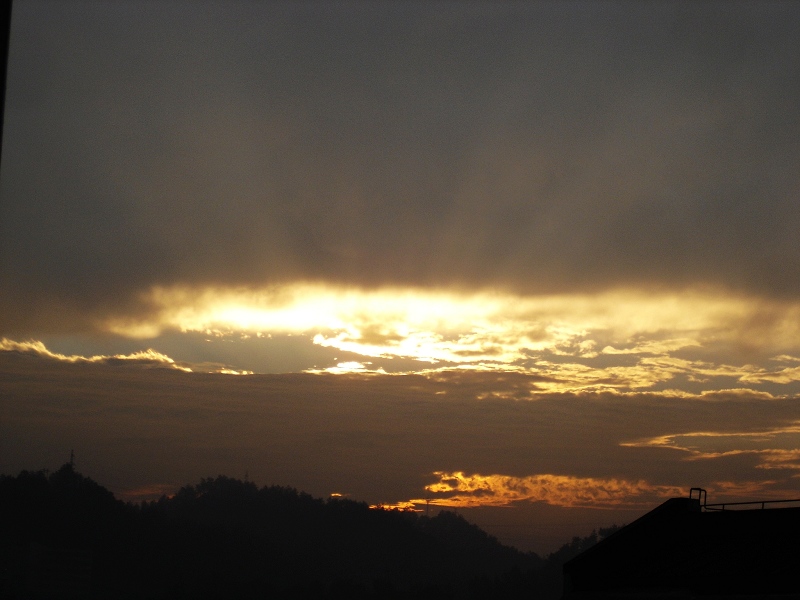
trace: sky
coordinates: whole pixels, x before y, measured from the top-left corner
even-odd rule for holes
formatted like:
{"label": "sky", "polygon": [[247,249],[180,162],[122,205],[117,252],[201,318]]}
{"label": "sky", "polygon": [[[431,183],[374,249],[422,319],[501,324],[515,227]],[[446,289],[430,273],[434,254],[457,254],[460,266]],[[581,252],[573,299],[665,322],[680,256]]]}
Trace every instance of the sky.
{"label": "sky", "polygon": [[0,187],[0,472],[59,467],[75,449],[77,468],[127,500],[148,499],[217,474],[420,511],[455,509],[505,542],[544,553],[596,527],[629,522],[666,499],[703,486],[710,502],[800,498],[800,5],[794,2],[617,2],[611,1],[465,2],[98,2],[17,0],[13,5]]}

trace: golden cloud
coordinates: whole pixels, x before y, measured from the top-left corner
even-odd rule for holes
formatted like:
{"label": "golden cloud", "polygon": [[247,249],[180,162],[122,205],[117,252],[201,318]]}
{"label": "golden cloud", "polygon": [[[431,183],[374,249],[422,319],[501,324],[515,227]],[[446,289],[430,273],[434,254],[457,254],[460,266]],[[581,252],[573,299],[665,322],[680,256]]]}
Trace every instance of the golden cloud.
{"label": "golden cloud", "polygon": [[452,472],[435,472],[438,482],[425,486],[426,490],[432,494],[441,495],[425,499],[417,499],[410,501],[416,504],[428,503],[440,506],[461,507],[494,506],[509,506],[519,502],[544,502],[555,506],[568,507],[614,508],[645,506],[651,504],[654,499],[686,495],[686,490],[674,486],[654,485],[642,480],[632,481],[614,478],[586,478],[564,475],[542,474],[522,477],[495,474],[491,475],[472,474],[468,475],[460,471]]}
{"label": "golden cloud", "polygon": [[413,501],[402,501],[395,503],[384,503],[374,504],[369,506],[370,509],[409,512],[421,512],[422,509],[418,509],[416,505]]}
{"label": "golden cloud", "polygon": [[234,369],[221,365],[180,363],[168,356],[152,349],[148,349],[128,354],[83,356],[79,355],[67,355],[50,351],[43,342],[35,340],[19,342],[2,337],[0,341],[0,351],[12,352],[34,355],[41,358],[70,363],[85,363],[127,366],[143,368],[162,368],[173,369],[188,372],[205,372],[226,375],[252,375],[253,371]]}
{"label": "golden cloud", "polygon": [[[153,337],[167,330],[202,332],[210,336],[241,336],[302,335],[312,344],[353,354],[346,362],[317,369],[334,373],[380,371],[394,358],[419,363],[415,372],[457,368],[505,371],[516,370],[542,376],[539,392],[594,390],[646,390],[678,378],[713,389],[720,386],[720,378],[737,380],[744,387],[800,383],[800,363],[791,355],[800,352],[800,303],[769,303],[715,290],[689,290],[679,293],[620,290],[591,295],[522,296],[497,292],[474,293],[408,288],[357,289],[303,282],[262,288],[154,287],[141,300],[150,309],[147,317],[135,319],[124,315],[104,321],[102,329],[129,337]],[[762,362],[729,365],[726,358],[739,356],[744,348]],[[720,357],[720,365],[696,358],[710,354]],[[777,361],[779,369],[764,361]]]}
{"label": "golden cloud", "polygon": [[[743,297],[737,298],[721,292],[646,293],[623,290],[593,295],[522,296],[498,293],[463,293],[402,288],[364,290],[306,283],[259,289],[225,288],[153,287],[141,300],[153,310],[147,319],[116,318],[104,322],[105,329],[133,337],[170,328],[197,331],[274,331],[307,332],[318,329],[345,335],[341,340],[361,340],[366,344],[391,346],[417,334],[435,334],[443,344],[459,341],[472,350],[488,339],[503,344],[507,341],[525,339],[527,348],[579,345],[585,351],[594,344],[583,339],[589,331],[611,331],[614,343],[604,344],[607,353],[659,352],[698,344],[696,336],[682,335],[659,341],[637,340],[638,335],[665,332],[695,333],[719,329],[718,336],[733,323],[740,323],[740,330],[752,331],[752,325],[763,305]],[[772,307],[770,320],[762,320],[758,331],[766,341],[800,332],[800,326],[793,317],[800,317],[800,306]]]}
{"label": "golden cloud", "polygon": [[0,351],[6,351],[37,355],[44,358],[73,363],[100,363],[111,364],[118,363],[142,366],[151,366],[174,369],[191,372],[191,368],[178,364],[168,356],[150,349],[126,355],[100,355],[88,357],[77,355],[66,355],[52,352],[40,341],[33,341],[17,342],[3,337],[0,341]]}

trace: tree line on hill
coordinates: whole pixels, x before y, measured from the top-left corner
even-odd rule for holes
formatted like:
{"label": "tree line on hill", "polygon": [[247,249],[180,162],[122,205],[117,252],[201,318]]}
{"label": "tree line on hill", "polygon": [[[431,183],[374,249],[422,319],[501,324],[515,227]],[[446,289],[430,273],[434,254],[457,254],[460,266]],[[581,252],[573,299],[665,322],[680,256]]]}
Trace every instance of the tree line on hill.
{"label": "tree line on hill", "polygon": [[553,600],[561,596],[561,565],[614,529],[600,530],[587,538],[577,538],[546,558],[505,546],[455,513],[444,511],[432,517],[410,512],[370,509],[366,504],[340,498],[322,500],[288,487],[258,487],[254,484],[222,476],[181,488],[173,497],[137,504],[123,503],[96,482],[81,475],[68,463],[52,474],[24,471],[15,477],[0,475],[0,598],[115,598],[126,599],[297,598],[399,599],[414,598],[535,598]]}

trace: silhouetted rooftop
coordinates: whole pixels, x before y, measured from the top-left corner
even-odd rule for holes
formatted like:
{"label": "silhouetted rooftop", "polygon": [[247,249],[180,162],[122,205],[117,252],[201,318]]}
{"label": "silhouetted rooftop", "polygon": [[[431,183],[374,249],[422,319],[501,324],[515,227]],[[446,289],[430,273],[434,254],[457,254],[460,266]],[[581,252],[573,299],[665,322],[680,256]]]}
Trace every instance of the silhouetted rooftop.
{"label": "silhouetted rooftop", "polygon": [[564,565],[565,599],[625,597],[753,597],[776,596],[800,598],[800,579],[797,574],[800,557],[800,507],[776,508],[785,505],[768,503],[706,505],[703,498],[672,498]]}

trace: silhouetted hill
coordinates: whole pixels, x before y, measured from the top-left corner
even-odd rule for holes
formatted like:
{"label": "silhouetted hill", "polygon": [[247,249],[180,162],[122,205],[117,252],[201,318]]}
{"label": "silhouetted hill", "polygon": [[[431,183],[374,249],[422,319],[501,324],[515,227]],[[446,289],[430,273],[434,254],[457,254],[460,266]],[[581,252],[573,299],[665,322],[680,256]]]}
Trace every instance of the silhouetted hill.
{"label": "silhouetted hill", "polygon": [[546,559],[505,546],[452,511],[429,517],[414,513],[368,509],[366,504],[344,499],[321,500],[288,487],[263,487],[222,476],[181,488],[173,497],[139,505],[123,504],[106,489],[66,464],[54,473],[24,471],[15,477],[0,475],[0,598],[38,599],[51,598],[191,599],[216,598],[487,598],[534,598],[554,600],[562,595],[562,564],[616,529],[601,530],[586,538],[576,538]]}
{"label": "silhouetted hill", "polygon": [[[528,568],[536,559],[499,544],[496,540],[451,512],[429,519],[410,513],[370,510],[365,504],[343,499],[320,500],[288,488],[268,487],[257,489],[255,485],[224,477],[202,481],[198,486],[185,486],[171,499],[163,498],[140,509],[144,517],[160,520],[177,530],[164,545],[164,561],[169,562],[171,556],[182,556],[175,569],[191,567],[198,562],[207,562],[206,575],[220,570],[226,574],[236,571],[242,579],[269,570],[274,574],[264,584],[279,592],[295,589],[317,593],[336,583],[347,588],[350,596],[358,589],[366,595],[378,588],[416,594],[425,589],[463,591],[475,575],[498,574],[515,567]],[[233,542],[249,544],[247,553],[220,550]],[[246,554],[235,559],[236,564],[230,564],[232,554]],[[195,540],[188,548],[182,546],[188,538]],[[196,557],[186,562],[187,553]]]}
{"label": "silhouetted hill", "polygon": [[[430,518],[413,513],[369,509],[366,504],[343,499],[320,500],[290,488],[264,487],[225,477],[202,480],[198,485],[183,487],[174,497],[136,506],[117,501],[110,492],[66,465],[48,476],[45,472],[22,472],[16,477],[0,476],[0,545],[3,568],[0,579],[3,598],[74,598],[97,597],[134,598],[404,598],[519,597],[507,581],[538,568],[542,562],[535,554],[525,554],[506,546],[454,513],[444,512]],[[530,587],[521,595],[530,597]]]}

